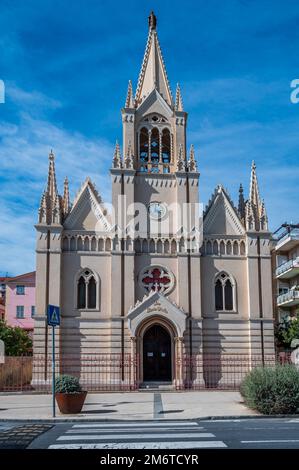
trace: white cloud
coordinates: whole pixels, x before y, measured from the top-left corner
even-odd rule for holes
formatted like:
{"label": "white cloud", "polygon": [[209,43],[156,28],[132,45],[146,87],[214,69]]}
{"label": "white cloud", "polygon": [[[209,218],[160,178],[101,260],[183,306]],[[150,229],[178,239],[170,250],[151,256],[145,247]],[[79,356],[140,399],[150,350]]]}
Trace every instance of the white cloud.
{"label": "white cloud", "polygon": [[8,83],[6,90],[7,98],[11,100],[20,108],[31,106],[38,107],[43,107],[47,109],[47,110],[52,109],[56,109],[62,107],[62,103],[57,100],[51,98],[42,93],[35,90],[29,92],[22,89],[11,83]]}
{"label": "white cloud", "polygon": [[[37,219],[37,212],[41,194],[46,184],[48,168],[48,153],[52,148],[56,156],[56,172],[60,193],[63,189],[63,180],[66,175],[69,179],[71,194],[77,192],[88,175],[95,184],[104,201],[110,199],[110,177],[108,171],[113,153],[113,146],[105,139],[89,139],[77,132],[70,132],[43,119],[38,119],[27,113],[21,112],[18,126],[5,121],[0,124],[0,152],[1,166],[0,170],[1,186],[1,203],[2,209],[0,213],[1,238],[0,247],[0,272],[8,272],[14,275],[34,269],[35,260],[34,247],[35,232],[33,226]],[[38,103],[52,103],[39,92],[29,96],[26,92],[19,90],[15,94],[16,104],[23,100]]]}

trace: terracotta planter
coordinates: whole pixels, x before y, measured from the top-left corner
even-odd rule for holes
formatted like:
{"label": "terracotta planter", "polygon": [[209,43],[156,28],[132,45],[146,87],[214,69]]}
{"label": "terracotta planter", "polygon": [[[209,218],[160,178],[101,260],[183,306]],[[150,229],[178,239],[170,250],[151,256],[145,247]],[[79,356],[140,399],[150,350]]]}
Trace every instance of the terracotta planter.
{"label": "terracotta planter", "polygon": [[80,413],[82,409],[87,393],[88,392],[84,391],[83,392],[71,394],[63,393],[56,393],[55,396],[60,412],[64,414],[71,414]]}

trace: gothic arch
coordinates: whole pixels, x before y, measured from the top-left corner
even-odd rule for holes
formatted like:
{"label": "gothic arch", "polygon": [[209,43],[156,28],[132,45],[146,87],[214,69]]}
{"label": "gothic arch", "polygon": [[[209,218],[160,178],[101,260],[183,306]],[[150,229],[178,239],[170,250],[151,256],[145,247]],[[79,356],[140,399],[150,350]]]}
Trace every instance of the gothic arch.
{"label": "gothic arch", "polygon": [[236,284],[235,279],[225,271],[221,271],[215,275],[213,284],[214,296],[214,311],[219,312],[234,312],[237,310],[237,306]]}
{"label": "gothic arch", "polygon": [[69,245],[70,241],[68,236],[64,236],[63,239],[62,246],[62,250],[65,251],[69,251]]}
{"label": "gothic arch", "polygon": [[239,245],[238,241],[235,240],[233,244],[233,254],[237,256],[239,255]]}
{"label": "gothic arch", "polygon": [[176,254],[177,252],[177,244],[176,240],[173,239],[171,242],[171,252],[172,254]]}
{"label": "gothic arch", "polygon": [[77,250],[79,251],[83,251],[83,238],[80,234],[77,238]]}
{"label": "gothic arch", "polygon": [[245,256],[246,254],[246,246],[244,241],[242,240],[240,243],[240,254],[241,256]]}
{"label": "gothic arch", "polygon": [[230,240],[228,240],[226,244],[226,253],[227,255],[231,255],[232,253],[232,244]]}
{"label": "gothic arch", "polygon": [[104,251],[104,240],[103,238],[99,238],[98,243],[98,251],[100,251],[100,252]]}
{"label": "gothic arch", "polygon": [[76,251],[76,239],[73,235],[70,240],[70,251]]}
{"label": "gothic arch", "polygon": [[111,251],[111,243],[112,245],[111,240],[112,239],[108,238],[105,240],[105,251],[109,251],[107,252]]}
{"label": "gothic arch", "polygon": [[74,299],[75,309],[82,310],[100,310],[100,306],[101,284],[100,279],[97,273],[93,270],[87,267],[79,270],[75,277],[75,287],[74,285],[75,298]]}
{"label": "gothic arch", "polygon": [[91,240],[91,251],[97,251],[97,240],[95,236],[93,236]]}

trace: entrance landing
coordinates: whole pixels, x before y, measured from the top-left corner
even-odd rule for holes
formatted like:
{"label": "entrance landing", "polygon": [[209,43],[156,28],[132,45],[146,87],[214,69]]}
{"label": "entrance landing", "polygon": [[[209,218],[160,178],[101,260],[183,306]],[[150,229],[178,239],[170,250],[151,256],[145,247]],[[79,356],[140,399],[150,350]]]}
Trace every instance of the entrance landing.
{"label": "entrance landing", "polygon": [[152,382],[144,382],[141,384],[140,385],[139,390],[142,391],[148,391],[146,390],[153,391],[157,390],[160,391],[175,391],[175,387],[173,383],[171,382],[154,382],[150,381]]}

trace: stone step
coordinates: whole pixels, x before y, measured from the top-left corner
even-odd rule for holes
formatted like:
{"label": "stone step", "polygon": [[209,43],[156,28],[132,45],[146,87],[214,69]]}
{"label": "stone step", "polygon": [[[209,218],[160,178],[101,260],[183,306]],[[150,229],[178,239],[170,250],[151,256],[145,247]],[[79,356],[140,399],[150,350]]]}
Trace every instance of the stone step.
{"label": "stone step", "polygon": [[160,390],[158,391],[165,390],[174,390],[175,387],[173,383],[171,382],[143,382],[138,389],[146,391],[147,390],[153,391],[154,390]]}

